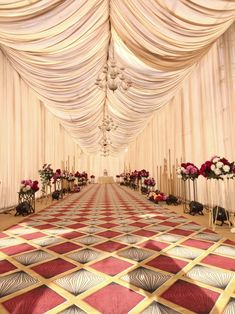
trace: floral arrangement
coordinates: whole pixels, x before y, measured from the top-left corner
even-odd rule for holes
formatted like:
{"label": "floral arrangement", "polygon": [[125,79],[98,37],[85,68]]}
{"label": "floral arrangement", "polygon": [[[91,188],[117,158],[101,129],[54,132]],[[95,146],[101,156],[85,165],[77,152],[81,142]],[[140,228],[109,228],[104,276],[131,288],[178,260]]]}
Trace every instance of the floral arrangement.
{"label": "floral arrangement", "polygon": [[150,192],[149,193],[147,196],[148,199],[157,203],[160,201],[166,201],[166,200],[168,197],[168,195],[164,193],[159,191],[160,190],[156,190],[154,193],[154,191]]}
{"label": "floral arrangement", "polygon": [[90,178],[93,179],[96,177],[93,175],[91,175]]}
{"label": "floral arrangement", "polygon": [[201,175],[208,179],[223,179],[224,175],[228,178],[233,178],[235,173],[233,169],[234,169],[234,162],[230,163],[226,158],[222,158],[218,156],[215,156],[210,159],[212,160],[207,161],[201,165],[200,172]]}
{"label": "floral arrangement", "polygon": [[69,181],[74,181],[76,178],[73,173],[69,173],[67,179]]}
{"label": "floral arrangement", "polygon": [[178,178],[183,179],[185,182],[188,179],[194,180],[199,177],[200,172],[198,168],[192,163],[186,162],[188,163],[181,163],[181,166],[178,167],[176,171],[178,175]]}
{"label": "floral arrangement", "polygon": [[116,178],[120,178],[120,175],[116,175]]}
{"label": "floral arrangement", "polygon": [[143,169],[139,171],[136,170],[131,173],[132,178],[136,178],[139,179],[144,178],[148,178],[149,176],[149,172],[144,169]]}
{"label": "floral arrangement", "polygon": [[144,181],[144,185],[149,186],[153,186],[151,187],[155,186],[156,183],[154,178],[148,178],[150,179],[145,179]]}
{"label": "floral arrangement", "polygon": [[62,174],[61,170],[59,169],[57,169],[54,174],[53,177],[53,183],[54,183],[61,178]]}
{"label": "floral arrangement", "polygon": [[139,176],[143,178],[148,178],[149,176],[149,171],[144,170],[146,169],[141,169],[143,170],[139,171]]}
{"label": "floral arrangement", "polygon": [[77,171],[74,175],[76,178],[81,179],[83,179],[81,181],[89,179],[88,178],[88,176],[86,172],[84,171],[81,173],[80,173]]}
{"label": "floral arrangement", "polygon": [[38,185],[38,181],[27,180],[23,180],[21,181],[20,192],[27,193],[34,193],[38,191],[39,189]]}
{"label": "floral arrangement", "polygon": [[43,185],[51,183],[50,182],[51,178],[53,178],[54,172],[53,174],[53,169],[51,168],[51,164],[44,164],[41,170],[39,170],[39,174],[41,179],[41,181]]}

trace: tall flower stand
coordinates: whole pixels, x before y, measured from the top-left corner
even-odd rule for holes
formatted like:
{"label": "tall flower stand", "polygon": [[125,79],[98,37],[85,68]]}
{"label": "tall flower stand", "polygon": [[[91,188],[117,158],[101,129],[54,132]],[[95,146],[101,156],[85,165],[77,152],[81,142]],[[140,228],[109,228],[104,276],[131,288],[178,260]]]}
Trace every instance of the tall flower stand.
{"label": "tall flower stand", "polygon": [[50,181],[46,183],[43,183],[41,191],[42,192],[41,199],[48,199],[48,198],[51,194],[51,185]]}
{"label": "tall flower stand", "polygon": [[74,180],[69,180],[68,183],[68,190],[69,192],[73,192],[74,190]]}
{"label": "tall flower stand", "polygon": [[62,178],[61,180],[61,184],[62,194],[66,194],[68,191],[68,180],[66,178]]}
{"label": "tall flower stand", "polygon": [[189,213],[190,209],[189,207],[189,203],[192,201],[197,201],[197,179],[195,178],[196,179],[191,179],[183,180],[183,212],[185,213]]}
{"label": "tall flower stand", "polygon": [[182,199],[183,203],[183,211],[184,213],[188,213],[189,211],[187,205],[187,190],[189,182],[186,181],[188,180],[183,180],[183,190],[182,188],[183,195]]}
{"label": "tall flower stand", "polygon": [[226,221],[230,227],[231,225],[228,212],[227,210],[229,207],[228,183],[228,179],[209,179],[207,182],[209,186],[209,227],[211,227],[214,231],[217,225],[216,223],[218,220],[219,210],[219,206],[225,209],[226,217]]}
{"label": "tall flower stand", "polygon": [[60,198],[63,198],[62,182],[62,180],[58,179],[57,179],[54,183],[54,191],[59,191],[60,193]]}
{"label": "tall flower stand", "polygon": [[20,204],[24,202],[27,202],[30,208],[30,210],[33,214],[35,211],[35,192],[33,191],[30,191],[26,192],[18,192],[18,204]]}

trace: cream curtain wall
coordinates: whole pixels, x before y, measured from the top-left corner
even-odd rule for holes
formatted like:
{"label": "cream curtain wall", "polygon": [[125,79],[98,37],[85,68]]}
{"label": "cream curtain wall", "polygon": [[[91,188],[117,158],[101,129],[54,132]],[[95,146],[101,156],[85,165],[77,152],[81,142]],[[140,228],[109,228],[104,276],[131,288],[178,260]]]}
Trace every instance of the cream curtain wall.
{"label": "cream curtain wall", "polygon": [[0,92],[1,104],[0,109],[1,113],[0,134],[0,141],[1,145],[0,152],[0,208],[8,207],[17,203],[17,191],[19,191],[20,181],[24,179],[39,179],[38,171],[44,163],[51,163],[54,169],[61,168],[61,161],[67,161],[69,156],[71,163],[70,168],[75,157],[75,167],[78,167],[78,161],[77,156],[81,154],[81,149],[71,138],[58,121],[43,105],[10,65],[4,55],[0,50]]}
{"label": "cream curtain wall", "polygon": [[[182,88],[175,96],[168,105],[161,108],[154,114],[152,119],[146,128],[129,147],[125,160],[125,164],[130,164],[132,170],[143,168],[147,168],[156,179],[157,177],[158,187],[168,192],[177,193],[177,185],[179,181],[176,177],[175,172],[175,167],[181,162],[192,162],[199,166],[205,161],[216,155],[227,157],[231,161],[235,161],[235,138],[234,134],[235,110],[235,25],[232,25],[228,31],[215,43],[210,51],[197,66],[189,79],[185,80]],[[205,179],[200,177],[198,186],[200,201],[207,202],[207,189],[205,189]],[[231,196],[234,194],[234,182],[230,181]],[[231,197],[233,207],[235,208],[235,199]]]}

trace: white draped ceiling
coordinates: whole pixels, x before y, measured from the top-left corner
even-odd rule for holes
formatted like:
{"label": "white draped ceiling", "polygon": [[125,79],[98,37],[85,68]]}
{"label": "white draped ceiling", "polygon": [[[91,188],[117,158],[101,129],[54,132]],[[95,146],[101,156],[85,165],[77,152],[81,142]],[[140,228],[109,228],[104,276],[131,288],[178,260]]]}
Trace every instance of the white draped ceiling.
{"label": "white draped ceiling", "polygon": [[[111,152],[114,156],[125,149],[147,125],[156,110],[169,102],[198,62],[208,51],[212,45],[235,20],[235,1],[226,0],[93,0],[1,0],[0,5],[0,48],[17,72],[43,102],[50,112],[54,114],[85,153],[97,153],[100,148],[99,144],[102,134],[98,127],[102,119],[104,103],[118,128],[110,133],[112,143]],[[118,66],[125,67],[125,75],[132,80],[132,85],[127,92],[99,90],[95,83],[112,50]]]}

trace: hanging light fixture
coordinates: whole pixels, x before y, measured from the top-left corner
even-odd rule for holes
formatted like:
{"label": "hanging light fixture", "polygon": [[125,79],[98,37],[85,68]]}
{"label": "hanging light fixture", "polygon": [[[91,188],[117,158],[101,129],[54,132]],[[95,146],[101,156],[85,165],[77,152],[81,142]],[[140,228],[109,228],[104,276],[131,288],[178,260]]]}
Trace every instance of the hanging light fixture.
{"label": "hanging light fixture", "polygon": [[102,121],[100,125],[98,125],[98,127],[103,133],[103,137],[106,132],[111,132],[109,131],[115,130],[117,129],[117,125],[115,125],[113,119],[107,113],[106,105],[106,101],[105,100],[103,107],[103,117]]}
{"label": "hanging light fixture", "polygon": [[109,60],[109,54],[108,56],[108,60],[104,67],[102,72],[98,77],[95,84],[101,89],[105,91],[108,89],[114,92],[114,91],[118,89],[123,92],[127,91],[132,84],[132,82],[130,79],[126,78],[125,73],[124,74],[125,68],[123,67],[118,67],[114,58],[114,49],[112,46],[112,56]]}

